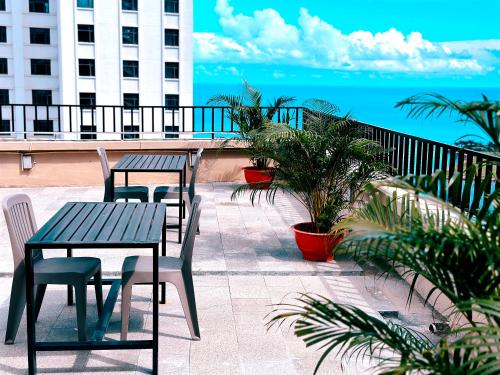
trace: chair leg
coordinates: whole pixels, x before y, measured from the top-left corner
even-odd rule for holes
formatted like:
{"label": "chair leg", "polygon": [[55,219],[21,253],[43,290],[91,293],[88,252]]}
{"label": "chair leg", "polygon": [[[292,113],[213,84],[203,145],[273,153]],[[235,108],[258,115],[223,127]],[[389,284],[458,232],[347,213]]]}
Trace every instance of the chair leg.
{"label": "chair leg", "polygon": [[94,276],[94,281],[96,300],[97,308],[98,312],[98,316],[101,317],[103,309],[103,304],[102,283],[102,273],[100,269]]}
{"label": "chair leg", "polygon": [[35,303],[35,318],[34,316],[35,322],[36,322],[38,318],[41,307],[45,293],[47,286],[46,284],[40,284],[36,286]]}
{"label": "chair leg", "polygon": [[19,269],[14,274],[12,284],[7,324],[5,339],[4,343],[10,345],[14,343],[26,303],[26,291],[24,271]]}
{"label": "chair leg", "polygon": [[149,200],[149,199],[148,195],[145,195],[141,197],[140,200],[142,202],[143,202],[147,203]]}
{"label": "chair leg", "polygon": [[183,201],[182,214],[182,218],[185,219],[186,217],[186,203],[187,202]]}
{"label": "chair leg", "polygon": [[87,285],[82,283],[75,285],[76,313],[77,311],[78,337],[79,341],[87,341],[86,326],[86,320],[87,298]]}
{"label": "chair leg", "polygon": [[129,320],[130,315],[131,303],[132,288],[133,284],[129,283],[127,284],[123,284],[122,287],[121,313],[121,340],[127,340]]}
{"label": "chair leg", "polygon": [[197,315],[196,304],[192,276],[190,272],[183,272],[182,279],[175,283],[187,321],[191,336],[193,340],[200,340],[200,333]]}

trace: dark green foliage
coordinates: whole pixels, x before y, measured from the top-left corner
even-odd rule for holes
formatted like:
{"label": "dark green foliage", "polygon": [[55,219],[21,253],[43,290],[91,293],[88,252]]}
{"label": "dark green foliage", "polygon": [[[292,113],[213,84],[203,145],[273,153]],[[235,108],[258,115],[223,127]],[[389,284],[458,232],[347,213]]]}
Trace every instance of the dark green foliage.
{"label": "dark green foliage", "polygon": [[[239,133],[239,140],[245,143],[252,162],[255,166],[261,169],[268,167],[269,161],[266,157],[256,157],[261,154],[260,139],[259,134],[270,124],[278,113],[280,108],[287,106],[295,100],[293,97],[281,96],[273,100],[266,108],[262,108],[263,104],[263,100],[261,92],[244,81],[244,92],[240,95],[231,95],[223,94],[217,95],[208,100],[208,104],[228,106],[228,116],[230,121],[237,125],[237,129]],[[279,120],[284,123],[288,123],[293,119],[286,114]]]}
{"label": "dark green foliage", "polygon": [[269,202],[273,202],[277,191],[289,192],[302,203],[308,211],[317,232],[326,233],[357,200],[361,187],[387,169],[378,156],[382,151],[379,144],[364,138],[362,132],[351,124],[348,117],[340,118],[331,115],[336,111],[335,105],[315,99],[305,104],[317,109],[321,108],[322,112],[311,110],[305,130],[292,129],[288,126],[277,124],[266,128],[260,135],[261,147],[257,157],[273,160],[275,177],[269,189],[265,190],[262,186],[252,189],[247,185],[242,185],[234,191],[233,198],[250,189],[252,203],[264,193]]}

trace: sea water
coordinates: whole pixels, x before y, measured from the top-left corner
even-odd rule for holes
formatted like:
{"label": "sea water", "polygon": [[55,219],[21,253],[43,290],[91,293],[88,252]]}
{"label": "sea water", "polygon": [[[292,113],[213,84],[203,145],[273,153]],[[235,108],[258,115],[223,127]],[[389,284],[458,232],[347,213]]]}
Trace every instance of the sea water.
{"label": "sea water", "polygon": [[[262,92],[265,105],[278,96],[292,96],[296,98],[296,105],[300,106],[306,99],[315,98],[326,100],[337,105],[340,109],[339,115],[350,113],[352,117],[360,121],[405,133],[445,143],[452,144],[462,136],[471,134],[484,137],[482,130],[472,124],[457,121],[458,117],[454,114],[445,113],[441,117],[413,119],[407,117],[408,109],[402,110],[394,107],[396,103],[410,96],[422,93],[438,93],[454,100],[473,101],[482,100],[483,93],[491,100],[500,100],[500,88],[467,88],[445,87],[348,87],[273,85],[257,87]],[[243,91],[241,85],[194,84],[194,105],[206,105],[209,98],[217,94],[239,94]]]}

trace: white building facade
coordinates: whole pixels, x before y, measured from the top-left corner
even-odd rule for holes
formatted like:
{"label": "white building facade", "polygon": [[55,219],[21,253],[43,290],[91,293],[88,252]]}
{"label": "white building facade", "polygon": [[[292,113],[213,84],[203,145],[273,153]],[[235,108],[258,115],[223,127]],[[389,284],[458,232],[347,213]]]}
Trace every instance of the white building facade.
{"label": "white building facade", "polygon": [[[167,126],[179,128],[180,114],[172,109],[172,115],[165,115],[162,108],[138,111],[137,106],[177,107],[193,105],[193,64],[192,49],[193,17],[192,0],[0,0],[0,104],[37,104],[39,108],[3,108],[1,122],[3,132],[9,125],[12,132],[42,132],[59,131],[66,132],[65,139],[72,139],[71,134],[86,131],[98,133],[127,132],[163,132]],[[119,108],[75,109],[48,107],[55,104],[91,106],[125,106],[133,110]],[[113,140],[113,135],[101,136],[105,138]],[[18,121],[23,115],[28,121]],[[8,125],[13,115],[16,119]]]}

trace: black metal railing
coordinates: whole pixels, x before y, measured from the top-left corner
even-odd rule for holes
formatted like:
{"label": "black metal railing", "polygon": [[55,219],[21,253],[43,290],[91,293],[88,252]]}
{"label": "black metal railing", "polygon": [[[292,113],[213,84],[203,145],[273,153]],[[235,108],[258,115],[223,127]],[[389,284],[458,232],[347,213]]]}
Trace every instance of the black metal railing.
{"label": "black metal railing", "polygon": [[[237,126],[231,119],[230,112],[232,108],[220,106],[180,106],[176,107],[156,106],[126,106],[104,105],[89,106],[77,105],[45,105],[9,104],[0,106],[0,135],[25,139],[41,137],[59,139],[100,139],[104,140],[119,139],[143,139],[176,138],[182,135],[198,138],[224,138],[231,137],[237,130]],[[285,107],[279,109],[272,120],[279,122],[286,117],[291,125],[299,129],[302,125],[302,107]],[[268,107],[262,107],[261,111],[266,111]]]}
{"label": "black metal railing", "polygon": [[[351,120],[349,124],[363,130],[366,138],[379,142],[384,151],[380,156],[391,168],[392,176],[413,176],[431,175],[438,171],[444,171],[446,176],[442,184],[447,185],[458,171],[459,181],[456,185],[463,187],[450,193],[443,185],[439,192],[440,196],[444,199],[463,210],[469,211],[477,209],[488,196],[497,187],[497,180],[500,175],[500,157],[491,154],[479,152],[395,131],[355,120]],[[307,127],[312,112],[308,109],[303,109],[304,126]],[[473,179],[471,190],[463,189],[466,179]],[[471,165],[478,165],[474,176],[469,175]],[[491,176],[486,180],[484,176]]]}
{"label": "black metal railing", "polygon": [[[65,139],[94,139],[103,140],[126,139],[159,139],[183,137],[188,138],[206,138],[210,139],[235,137],[238,127],[231,119],[231,108],[220,106],[182,106],[176,107],[154,106],[142,106],[132,107],[109,105],[86,106],[74,105],[46,105],[11,104],[0,106],[0,138],[7,137],[22,139],[38,138]],[[447,183],[457,171],[463,176],[472,164],[483,164],[474,177],[474,186],[486,185],[486,189],[474,189],[471,196],[451,197],[452,203],[464,209],[473,209],[473,202],[480,202],[475,195],[477,191],[483,190],[485,195],[490,194],[495,187],[496,177],[487,182],[483,177],[493,173],[500,176],[500,157],[489,154],[482,153],[398,132],[358,121],[351,121],[352,125],[363,128],[367,137],[380,143],[385,151],[382,156],[391,167],[394,175],[429,175],[438,170],[446,171]],[[293,127],[299,129],[305,127],[310,120],[310,110],[302,107],[285,107],[278,110],[272,120],[279,122],[286,121]],[[261,111],[269,109],[262,106]]]}

